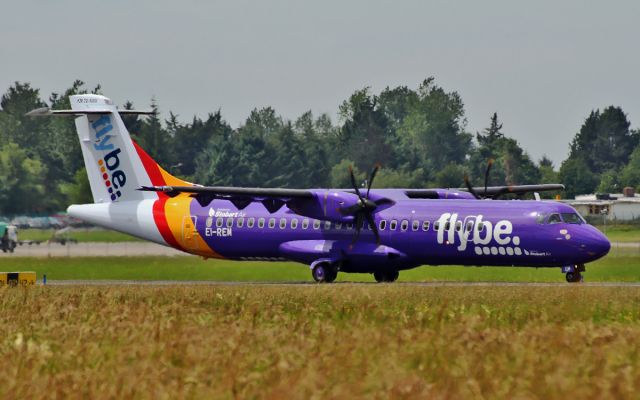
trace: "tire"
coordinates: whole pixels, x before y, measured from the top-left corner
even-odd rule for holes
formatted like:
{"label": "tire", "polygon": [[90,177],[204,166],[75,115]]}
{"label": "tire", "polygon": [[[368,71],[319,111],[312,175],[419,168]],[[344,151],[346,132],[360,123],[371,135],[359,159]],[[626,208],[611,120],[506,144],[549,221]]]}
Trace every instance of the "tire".
{"label": "tire", "polygon": [[395,282],[399,277],[399,271],[394,271],[389,274],[389,282]]}
{"label": "tire", "polygon": [[567,273],[566,274],[566,281],[570,283],[574,283],[581,282],[583,277],[582,276],[579,272],[569,272]]}
{"label": "tire", "polygon": [[312,276],[315,281],[319,283],[327,282],[327,274],[328,276],[327,265],[324,263],[320,263],[315,266],[312,271]]}
{"label": "tire", "polygon": [[334,269],[330,267],[328,268],[327,269],[327,274],[325,278],[325,282],[327,283],[331,283],[335,281],[337,277],[337,270]]}
{"label": "tire", "polygon": [[399,272],[396,270],[390,270],[388,271],[377,271],[373,274],[376,281],[380,283],[387,282],[393,282],[397,280],[399,276]]}

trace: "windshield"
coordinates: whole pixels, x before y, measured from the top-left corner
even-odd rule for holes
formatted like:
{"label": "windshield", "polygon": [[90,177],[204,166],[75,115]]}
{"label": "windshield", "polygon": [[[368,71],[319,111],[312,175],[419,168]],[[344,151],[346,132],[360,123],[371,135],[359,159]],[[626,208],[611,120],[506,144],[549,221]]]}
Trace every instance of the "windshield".
{"label": "windshield", "polygon": [[576,213],[562,213],[562,218],[565,223],[574,224],[582,224],[583,222],[582,218]]}
{"label": "windshield", "polygon": [[562,221],[560,215],[555,213],[550,215],[548,220],[547,223],[550,224],[554,224],[561,223]]}

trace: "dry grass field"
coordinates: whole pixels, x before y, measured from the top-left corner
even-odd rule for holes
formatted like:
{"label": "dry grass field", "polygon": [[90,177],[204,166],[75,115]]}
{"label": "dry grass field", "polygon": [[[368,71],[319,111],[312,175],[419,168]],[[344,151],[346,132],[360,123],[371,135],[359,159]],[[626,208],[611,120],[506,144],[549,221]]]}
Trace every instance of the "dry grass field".
{"label": "dry grass field", "polygon": [[2,369],[0,376],[0,398],[269,398],[274,399],[347,398],[637,398],[640,391],[640,290],[636,288],[560,287],[418,287],[402,285],[339,285],[306,286],[52,287],[0,289],[0,330]]}

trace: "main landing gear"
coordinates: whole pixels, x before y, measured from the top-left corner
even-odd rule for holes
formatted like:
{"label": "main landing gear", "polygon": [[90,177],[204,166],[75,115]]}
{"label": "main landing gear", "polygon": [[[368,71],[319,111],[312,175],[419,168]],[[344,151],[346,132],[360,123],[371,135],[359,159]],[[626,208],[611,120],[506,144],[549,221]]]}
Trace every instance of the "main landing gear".
{"label": "main landing gear", "polygon": [[389,271],[377,271],[373,273],[375,280],[380,283],[385,282],[393,282],[397,280],[399,276],[399,272],[396,270],[391,270]]}
{"label": "main landing gear", "polygon": [[582,274],[586,269],[584,264],[580,264],[576,265],[572,265],[563,267],[562,270],[566,275],[566,282],[572,283],[583,282],[584,278]]}
{"label": "main landing gear", "polygon": [[312,276],[315,281],[319,283],[330,283],[334,282],[337,277],[338,271],[337,265],[327,262],[321,262],[314,266],[312,270]]}

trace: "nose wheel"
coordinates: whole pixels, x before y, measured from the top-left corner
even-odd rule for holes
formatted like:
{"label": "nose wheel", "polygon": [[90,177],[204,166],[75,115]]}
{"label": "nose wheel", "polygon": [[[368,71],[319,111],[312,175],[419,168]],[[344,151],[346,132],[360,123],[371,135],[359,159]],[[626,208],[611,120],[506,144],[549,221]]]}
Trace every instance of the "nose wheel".
{"label": "nose wheel", "polygon": [[584,279],[582,272],[585,272],[586,269],[584,264],[578,264],[576,265],[570,265],[563,267],[563,270],[566,274],[566,282],[573,283],[582,282]]}
{"label": "nose wheel", "polygon": [[567,273],[566,274],[566,281],[570,283],[573,283],[582,282],[584,279],[583,275],[579,272],[569,272]]}

